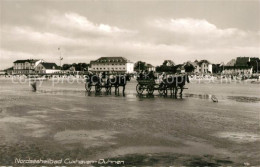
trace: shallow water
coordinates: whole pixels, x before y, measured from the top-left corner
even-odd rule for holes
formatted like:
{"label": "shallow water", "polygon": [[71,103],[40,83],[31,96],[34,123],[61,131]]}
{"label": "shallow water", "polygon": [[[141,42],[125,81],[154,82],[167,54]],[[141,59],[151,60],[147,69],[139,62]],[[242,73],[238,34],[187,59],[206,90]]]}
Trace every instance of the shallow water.
{"label": "shallow water", "polygon": [[[0,79],[0,138],[2,142],[0,146],[2,150],[0,162],[12,164],[14,157],[28,157],[38,158],[43,156],[61,158],[68,155],[74,158],[108,158],[140,153],[145,154],[151,153],[165,155],[180,154],[184,156],[198,156],[211,155],[217,157],[229,157],[234,164],[242,164],[249,161],[252,165],[259,164],[258,158],[260,154],[258,147],[260,143],[259,134],[260,89],[259,84],[251,84],[246,82],[238,83],[223,83],[193,82],[186,85],[183,96],[177,98],[161,96],[155,91],[153,96],[148,96],[145,91],[142,96],[136,94],[135,87],[137,83],[133,80],[127,84],[125,97],[121,91],[119,95],[114,95],[113,90],[111,94],[107,94],[104,90],[97,94],[93,91],[89,93],[85,91],[84,82],[76,83],[59,82],[50,80],[37,83],[37,91],[33,93],[30,83],[12,84],[11,79]],[[218,103],[214,103],[211,99],[213,95],[218,98]]]}

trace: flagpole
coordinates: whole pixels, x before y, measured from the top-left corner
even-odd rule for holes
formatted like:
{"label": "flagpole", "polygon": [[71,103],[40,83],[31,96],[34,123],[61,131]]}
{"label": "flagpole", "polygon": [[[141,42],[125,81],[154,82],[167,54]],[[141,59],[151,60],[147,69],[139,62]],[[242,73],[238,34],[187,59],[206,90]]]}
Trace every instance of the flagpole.
{"label": "flagpole", "polygon": [[61,49],[59,47],[58,49],[60,52],[60,59],[59,57],[60,63],[60,70],[61,68],[61,59],[62,61],[61,53]]}

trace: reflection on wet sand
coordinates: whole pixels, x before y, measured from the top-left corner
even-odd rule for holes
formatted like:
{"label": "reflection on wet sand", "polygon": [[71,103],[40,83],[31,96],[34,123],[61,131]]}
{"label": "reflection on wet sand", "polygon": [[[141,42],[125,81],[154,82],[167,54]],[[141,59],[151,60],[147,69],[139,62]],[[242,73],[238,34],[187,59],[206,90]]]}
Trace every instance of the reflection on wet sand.
{"label": "reflection on wet sand", "polygon": [[239,96],[228,96],[227,98],[231,100],[234,100],[238,102],[255,103],[260,102],[260,98],[258,97],[253,97]]}
{"label": "reflection on wet sand", "polygon": [[212,95],[208,94],[189,94],[187,93],[186,92],[185,97],[189,97],[203,99],[209,99],[213,96]]}
{"label": "reflection on wet sand", "polygon": [[228,140],[237,142],[238,143],[248,143],[260,141],[260,135],[258,134],[249,133],[243,132],[245,133],[241,132],[221,132],[214,135],[221,138],[229,139]]}
{"label": "reflection on wet sand", "polygon": [[[92,159],[107,158],[125,160],[127,164],[134,165],[139,164],[155,166],[162,165],[209,165],[214,166],[229,165],[236,166],[248,161],[252,165],[259,164],[257,156],[251,156],[250,160],[247,154],[257,153],[255,146],[259,144],[259,122],[258,118],[259,110],[259,87],[255,84],[249,88],[245,85],[206,85],[189,85],[189,89],[184,91],[183,98],[167,96],[160,96],[157,92],[152,96],[146,94],[138,96],[135,89],[136,82],[132,81],[127,85],[125,97],[121,92],[119,95],[109,94],[103,91],[99,93],[85,91],[84,85],[57,84],[54,88],[49,81],[43,82],[41,87],[38,87],[36,92],[31,92],[31,88],[27,85],[13,85],[6,81],[0,83],[0,162],[5,162],[12,165],[14,157],[47,158],[58,159],[68,157],[72,159]],[[220,103],[211,103],[212,94],[220,99]]]}
{"label": "reflection on wet sand", "polygon": [[[131,101],[135,99],[135,101],[138,100],[148,99],[159,98],[165,98],[178,99],[182,99],[183,97],[183,95],[180,95],[176,97],[177,96],[173,96],[167,95],[169,96],[163,95],[159,95],[161,94],[156,95],[150,94],[140,94],[134,93],[136,94],[128,94],[128,93],[124,95],[123,94],[119,94],[115,95],[108,92],[97,92],[97,93],[95,92],[85,91],[85,96],[96,97],[106,97],[110,96],[119,97],[124,97],[127,99],[125,100]],[[186,95],[185,97],[187,97]]]}

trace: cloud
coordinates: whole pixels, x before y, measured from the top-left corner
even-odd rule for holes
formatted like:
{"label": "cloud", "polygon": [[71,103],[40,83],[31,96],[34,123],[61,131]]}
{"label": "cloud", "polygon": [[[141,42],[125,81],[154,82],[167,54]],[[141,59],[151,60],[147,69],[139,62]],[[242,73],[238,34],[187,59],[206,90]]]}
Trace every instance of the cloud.
{"label": "cloud", "polygon": [[22,59],[27,59],[33,56],[32,54],[24,52],[19,52],[11,51],[3,49],[0,48],[1,61],[2,60],[9,60],[11,56],[12,57],[19,59],[19,58]]}
{"label": "cloud", "polygon": [[222,29],[217,28],[216,25],[212,24],[207,21],[203,19],[183,18],[179,18],[181,19],[157,19],[153,21],[151,25],[160,29],[173,32],[176,33],[187,34],[196,36],[197,35],[209,35],[217,37],[229,36],[234,34],[245,35],[245,33],[244,32],[234,28]]}
{"label": "cloud", "polygon": [[[247,46],[245,47],[251,46],[255,46],[259,45],[259,33],[241,30],[236,28],[220,28],[204,19],[182,18],[177,19],[156,19],[148,22],[148,25],[155,29],[153,31],[159,31],[163,37],[158,37],[159,42],[163,42],[172,44],[173,43],[177,43],[185,45],[194,46],[198,46],[206,48],[207,47],[226,47],[241,46],[239,47]],[[168,38],[165,38],[167,33]]]}
{"label": "cloud", "polygon": [[46,31],[40,32],[41,31],[36,31],[30,27],[19,27],[17,26],[13,27],[7,26],[3,26],[3,35],[7,37],[5,38],[11,39],[13,38],[11,37],[16,37],[12,39],[14,40],[23,40],[35,42],[39,42],[42,44],[55,44],[66,43],[70,44],[74,41],[73,40],[64,36],[49,32],[44,32]]}
{"label": "cloud", "polygon": [[[63,29],[78,30],[83,32],[102,33],[102,35],[106,35],[120,33],[136,33],[136,31],[133,31],[117,27],[118,26],[113,26],[106,24],[103,23],[99,24],[92,22],[85,17],[76,13],[71,12],[67,12],[69,13],[61,14],[53,13],[48,16],[50,20],[51,24],[58,26]],[[46,19],[45,17],[44,21]]]}
{"label": "cloud", "polygon": [[164,59],[170,59],[177,63],[182,63],[187,60],[204,59],[214,62],[219,63],[219,60],[227,62],[232,58],[239,56],[259,56],[259,32],[249,32],[233,28],[222,29],[211,23],[206,20],[200,19],[185,18],[175,19],[160,19],[150,20],[147,25],[137,31],[130,29],[118,28],[121,26],[110,25],[103,23],[95,23],[87,19],[87,17],[72,12],[68,12],[63,14],[54,13],[36,17],[35,24],[27,25],[3,25],[1,28],[1,58],[3,63],[11,65],[12,62],[17,59],[36,58],[40,58],[58,63],[58,59],[59,53],[56,48],[61,47],[64,59],[63,63],[80,62],[88,62],[101,56],[123,56],[133,61],[142,60],[155,65],[161,64]]}

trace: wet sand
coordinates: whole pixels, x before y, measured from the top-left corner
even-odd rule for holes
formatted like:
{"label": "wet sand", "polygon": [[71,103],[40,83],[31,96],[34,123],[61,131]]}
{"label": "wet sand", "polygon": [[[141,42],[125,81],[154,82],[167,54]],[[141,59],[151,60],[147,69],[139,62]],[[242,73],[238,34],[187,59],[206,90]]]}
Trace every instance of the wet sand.
{"label": "wet sand", "polygon": [[[259,122],[260,100],[260,88],[258,84],[241,83],[237,84],[231,83],[226,84],[212,83],[188,84],[182,99],[159,96],[157,92],[152,96],[138,96],[135,91],[136,81],[132,80],[126,87],[126,96],[102,93],[98,94],[85,92],[83,83],[79,84],[59,83],[53,87],[51,81],[45,81],[34,93],[28,83],[20,84],[12,84],[10,79],[0,79],[0,165],[14,165],[14,158],[29,159],[43,159],[51,158],[57,160],[63,158],[86,160],[95,160],[106,158],[125,161],[125,165],[149,166],[162,165],[209,166],[245,165],[259,165],[260,149],[260,127]],[[211,99],[212,94],[218,98],[219,103],[213,103]]]}

